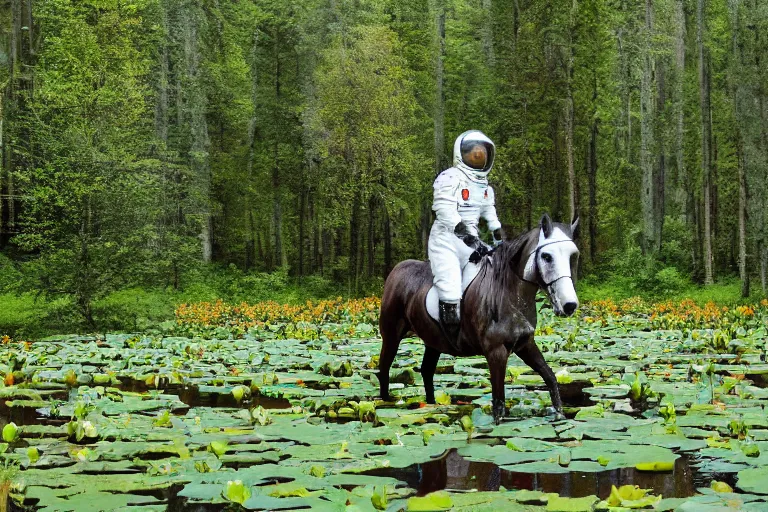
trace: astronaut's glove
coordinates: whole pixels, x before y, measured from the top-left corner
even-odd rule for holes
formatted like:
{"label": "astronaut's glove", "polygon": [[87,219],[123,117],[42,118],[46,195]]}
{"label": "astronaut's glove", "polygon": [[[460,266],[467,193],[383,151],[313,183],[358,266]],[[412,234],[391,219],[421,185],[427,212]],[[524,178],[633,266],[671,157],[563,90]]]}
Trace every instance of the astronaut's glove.
{"label": "astronaut's glove", "polygon": [[483,257],[489,253],[489,250],[485,244],[481,244],[478,249],[471,253],[469,257],[469,262],[477,264],[481,261]]}
{"label": "astronaut's glove", "polygon": [[469,247],[476,250],[483,245],[480,239],[476,236],[470,233],[467,227],[463,222],[459,222],[456,226],[454,230],[454,234],[459,238]]}

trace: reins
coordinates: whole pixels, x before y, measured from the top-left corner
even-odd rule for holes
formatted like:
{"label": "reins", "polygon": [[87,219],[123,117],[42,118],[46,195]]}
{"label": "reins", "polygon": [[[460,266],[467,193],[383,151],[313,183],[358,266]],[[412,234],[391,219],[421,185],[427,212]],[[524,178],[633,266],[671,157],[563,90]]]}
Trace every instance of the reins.
{"label": "reins", "polygon": [[[528,254],[528,258],[537,253],[543,248],[550,245],[567,242],[573,242],[570,239],[566,240],[555,240],[538,246]],[[522,281],[532,285],[539,286],[539,282],[531,281],[520,275],[513,268],[513,273]],[[544,287],[548,287],[561,279],[568,277],[568,278],[572,277],[569,275],[564,275],[555,279],[549,283],[544,283]],[[492,256],[501,245],[497,245],[487,252],[486,256]],[[534,260],[534,264],[536,267],[536,272],[538,276],[538,265],[536,260]]]}

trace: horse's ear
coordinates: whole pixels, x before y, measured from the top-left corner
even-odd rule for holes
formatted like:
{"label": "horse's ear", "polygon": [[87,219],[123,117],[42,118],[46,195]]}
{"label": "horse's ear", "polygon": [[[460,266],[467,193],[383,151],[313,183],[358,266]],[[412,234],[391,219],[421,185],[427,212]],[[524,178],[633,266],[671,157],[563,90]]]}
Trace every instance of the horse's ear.
{"label": "horse's ear", "polygon": [[580,219],[577,215],[576,218],[572,221],[571,226],[571,237],[573,240],[577,240],[579,236],[579,223]]}
{"label": "horse's ear", "polygon": [[542,217],[540,222],[540,226],[544,234],[545,238],[549,238],[553,231],[553,223],[549,215],[546,212]]}

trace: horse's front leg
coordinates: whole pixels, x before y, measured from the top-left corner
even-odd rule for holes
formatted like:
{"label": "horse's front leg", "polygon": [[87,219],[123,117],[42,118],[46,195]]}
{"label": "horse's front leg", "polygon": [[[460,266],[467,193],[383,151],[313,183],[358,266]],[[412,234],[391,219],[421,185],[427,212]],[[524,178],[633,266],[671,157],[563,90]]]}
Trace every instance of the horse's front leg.
{"label": "horse's front leg", "polygon": [[488,364],[492,389],[492,408],[494,420],[497,425],[499,424],[506,411],[505,404],[505,390],[504,383],[509,352],[503,344],[498,344],[485,354]]}
{"label": "horse's front leg", "polygon": [[552,404],[556,412],[558,419],[565,418],[562,411],[563,407],[556,376],[545,360],[540,350],[531,336],[529,341],[516,350],[516,354],[530,367],[542,377],[550,393]]}
{"label": "horse's front leg", "polygon": [[434,389],[433,379],[440,356],[441,353],[436,349],[425,345],[425,350],[423,360],[421,367],[421,372],[424,384],[426,399],[427,404],[435,404]]}

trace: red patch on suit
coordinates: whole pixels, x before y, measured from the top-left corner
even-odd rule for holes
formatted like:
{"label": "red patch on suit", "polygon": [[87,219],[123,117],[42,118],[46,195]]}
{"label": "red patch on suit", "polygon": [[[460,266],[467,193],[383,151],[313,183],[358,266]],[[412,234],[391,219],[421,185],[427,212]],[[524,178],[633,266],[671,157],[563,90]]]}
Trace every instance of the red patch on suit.
{"label": "red patch on suit", "polygon": [[486,190],[484,194],[484,198],[487,199],[488,197],[488,191]]}
{"label": "red patch on suit", "polygon": [[467,189],[462,189],[462,193],[461,191],[463,201],[467,201],[469,198],[469,190]]}

